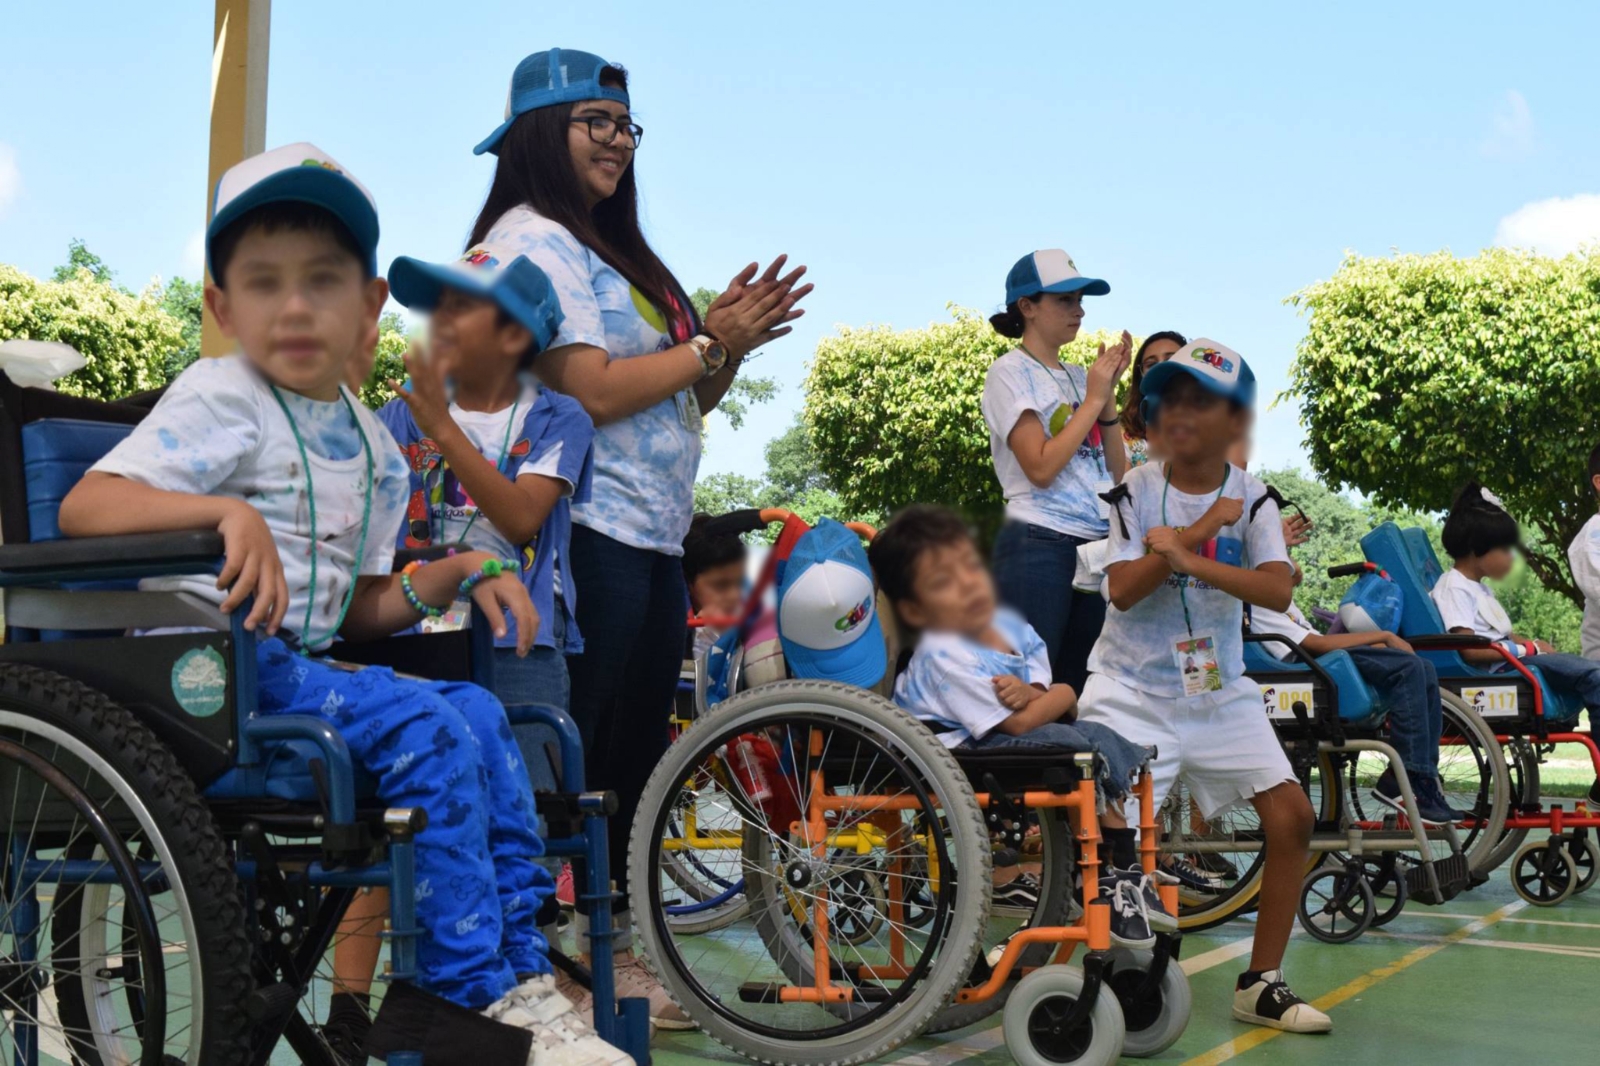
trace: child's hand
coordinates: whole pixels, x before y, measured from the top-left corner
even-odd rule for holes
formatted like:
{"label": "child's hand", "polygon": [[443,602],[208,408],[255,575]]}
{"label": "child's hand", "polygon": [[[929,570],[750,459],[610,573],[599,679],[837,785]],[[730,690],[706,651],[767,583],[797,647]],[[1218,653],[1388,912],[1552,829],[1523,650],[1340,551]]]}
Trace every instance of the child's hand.
{"label": "child's hand", "polygon": [[1380,633],[1381,645],[1400,651],[1408,653],[1414,653],[1413,647],[1407,642],[1396,634],[1389,632]]}
{"label": "child's hand", "polygon": [[1313,526],[1312,521],[1300,513],[1282,517],[1282,531],[1286,547],[1291,549],[1308,542]]}
{"label": "child's hand", "polygon": [[1151,553],[1161,555],[1173,570],[1180,573],[1185,572],[1185,565],[1191,554],[1181,541],[1179,532],[1168,526],[1158,526],[1148,531],[1145,538],[1146,547]]}
{"label": "child's hand", "polygon": [[1539,654],[1551,654],[1556,652],[1554,646],[1545,641],[1539,640],[1533,640],[1532,642]]}
{"label": "child's hand", "polygon": [[1013,675],[1003,675],[991,678],[997,697],[1004,707],[1012,711],[1021,711],[1044,693]]}
{"label": "child's hand", "polygon": [[238,501],[216,527],[224,539],[225,564],[217,580],[217,589],[231,588],[220,607],[224,614],[232,613],[251,593],[256,597],[251,611],[244,623],[245,630],[255,631],[257,625],[265,621],[268,636],[275,635],[288,610],[289,595],[280,556],[270,530],[259,512],[247,504]]}
{"label": "child's hand", "polygon": [[1238,522],[1243,516],[1243,497],[1228,497],[1224,496],[1217,499],[1196,524],[1207,530],[1207,539],[1216,536],[1225,528]]}
{"label": "child's hand", "polygon": [[1098,400],[1101,405],[1101,416],[1109,418],[1114,412],[1116,385],[1131,362],[1132,338],[1125,330],[1120,339],[1109,348],[1100,343],[1096,359],[1086,372],[1086,400]]}
{"label": "child's hand", "polygon": [[[514,571],[508,570],[495,577],[482,579],[472,588],[471,597],[488,619],[497,639],[506,634],[505,612],[509,611],[518,629],[517,655],[524,658],[531,649],[538,630],[539,617],[525,586]],[[480,571],[485,562],[496,557],[486,552],[467,552],[452,557],[461,564],[460,581]]]}
{"label": "child's hand", "polygon": [[404,357],[404,364],[411,383],[409,390],[404,387],[404,383],[391,379],[389,384],[394,393],[407,405],[422,434],[431,437],[437,437],[445,425],[452,422],[449,412],[449,399],[446,387],[447,369],[442,360],[427,358],[420,346],[413,340]]}

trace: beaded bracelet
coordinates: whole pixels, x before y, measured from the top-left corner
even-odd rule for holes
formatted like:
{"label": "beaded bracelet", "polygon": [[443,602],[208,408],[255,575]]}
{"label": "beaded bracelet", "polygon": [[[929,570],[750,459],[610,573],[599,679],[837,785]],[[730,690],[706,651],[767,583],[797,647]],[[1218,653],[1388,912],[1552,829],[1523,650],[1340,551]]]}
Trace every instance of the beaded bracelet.
{"label": "beaded bracelet", "polygon": [[460,583],[459,592],[462,596],[469,596],[477,585],[485,579],[493,578],[507,572],[515,572],[518,565],[515,560],[502,560],[492,558],[484,561],[479,571],[470,575]]}
{"label": "beaded bracelet", "polygon": [[400,587],[409,605],[417,612],[428,618],[436,618],[442,616],[446,609],[433,607],[423,602],[415,591],[412,584],[411,575],[423,566],[426,561],[412,561],[402,569],[400,577]]}

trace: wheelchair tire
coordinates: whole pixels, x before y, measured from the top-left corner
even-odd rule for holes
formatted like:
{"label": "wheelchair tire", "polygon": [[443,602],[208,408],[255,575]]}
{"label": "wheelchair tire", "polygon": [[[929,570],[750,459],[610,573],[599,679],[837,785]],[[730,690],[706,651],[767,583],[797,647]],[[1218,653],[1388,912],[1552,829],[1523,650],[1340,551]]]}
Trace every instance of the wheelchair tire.
{"label": "wheelchair tire", "polygon": [[1594,837],[1585,830],[1580,837],[1572,842],[1569,848],[1578,872],[1578,879],[1573,890],[1574,895],[1584,893],[1591,889],[1600,878],[1600,849],[1597,845]]}
{"label": "wheelchair tire", "polygon": [[[1442,738],[1459,738],[1470,754],[1462,759],[1460,774],[1452,772],[1451,760],[1445,758],[1446,746],[1441,744],[1440,771],[1441,784],[1451,805],[1475,811],[1479,816],[1478,823],[1463,834],[1460,845],[1472,873],[1486,874],[1505,859],[1497,856],[1501,842],[1507,835],[1504,826],[1508,813],[1517,799],[1505,749],[1499,744],[1494,731],[1478,712],[1453,692],[1441,689],[1442,715]],[[1537,802],[1537,783],[1535,775],[1534,795]]]}
{"label": "wheelchair tire", "polygon": [[[135,857],[158,866],[145,876],[163,944],[168,1004],[167,1047],[169,1061],[194,1066],[233,1066],[247,1062],[250,1050],[246,1003],[251,987],[251,951],[239,887],[223,838],[196,786],[171,753],[137,717],[98,692],[62,675],[27,666],[0,665],[0,734],[62,765],[104,810]],[[122,924],[109,925],[107,908],[91,898],[100,886],[64,893],[61,910],[50,915],[57,943],[122,944]],[[54,984],[61,1024],[97,1038],[103,988],[75,974]],[[75,1049],[80,1066],[125,1066],[127,1059],[101,1038]],[[120,949],[103,961],[114,967],[128,964]],[[130,996],[126,1009],[136,1019],[141,1006]]]}
{"label": "wheelchair tire", "polygon": [[1169,959],[1161,981],[1152,992],[1140,996],[1146,976],[1153,962],[1151,951],[1114,948],[1110,954],[1107,985],[1115,993],[1123,1012],[1125,1025],[1123,1056],[1140,1058],[1153,1057],[1171,1047],[1185,1032],[1192,1009],[1192,996],[1188,979],[1176,959]]}
{"label": "wheelchair tire", "polygon": [[1083,990],[1084,974],[1078,967],[1051,965],[1035,971],[1021,980],[1006,1004],[1002,1026],[1008,1052],[1019,1066],[1061,1066],[1068,1063],[1083,1066],[1111,1066],[1124,1054],[1125,1023],[1121,1006],[1112,991],[1103,984],[1088,1017],[1071,1031],[1062,1031],[1057,1022],[1072,1009]]}
{"label": "wheelchair tire", "polygon": [[1358,863],[1325,866],[1309,875],[1303,883],[1298,915],[1301,926],[1314,938],[1328,944],[1342,944],[1355,940],[1371,927],[1377,915],[1377,906],[1371,886]]}
{"label": "wheelchair tire", "polygon": [[[630,840],[629,867],[642,952],[671,996],[707,1034],[745,1059],[798,1066],[859,1063],[877,1058],[917,1035],[969,976],[988,918],[990,863],[988,835],[968,782],[948,750],[921,724],[878,695],[845,684],[786,680],[758,687],[724,701],[686,729],[658,764],[645,787]],[[802,811],[813,782],[874,793],[892,786],[905,805],[881,813],[909,815],[910,848],[925,848],[942,873],[932,888],[937,910],[925,926],[901,935],[918,953],[902,977],[857,978],[861,992],[850,1003],[776,1003],[778,988],[812,983],[810,919],[790,907],[793,896],[851,871],[862,856],[839,845],[820,857],[791,843],[791,822],[744,798],[744,875],[749,918],[698,943],[672,927],[661,908],[661,896],[673,883],[662,867],[663,836],[670,813],[680,808],[678,793],[735,738],[751,733],[778,737],[790,763],[773,790],[791,789]],[[861,841],[882,830],[866,817],[848,821],[842,810],[829,833],[855,831]],[[839,964],[849,944],[830,937],[831,964]],[[721,945],[752,942],[762,957],[743,947],[733,956]],[[793,849],[781,866],[773,849]]]}
{"label": "wheelchair tire", "polygon": [[[985,954],[1004,943],[1012,932],[1022,928],[1038,928],[1069,925],[1074,901],[1074,873],[1073,846],[1068,818],[1062,808],[1038,809],[1042,855],[1039,902],[1032,916],[1023,922],[991,914],[983,948]],[[929,1034],[940,1033],[968,1026],[986,1018],[1002,1008],[1016,985],[1013,980],[987,1000],[970,1003],[953,1002],[941,1009],[923,1031]],[[1057,950],[1057,945],[1043,943],[1026,946],[1019,955],[1014,975],[1046,965]],[[978,968],[987,975],[988,969],[985,965]]]}
{"label": "wheelchair tire", "polygon": [[[1520,810],[1541,811],[1539,755],[1534,743],[1523,737],[1514,737],[1502,748],[1504,755],[1503,763],[1507,776],[1511,814]],[[1506,863],[1522,848],[1530,830],[1523,828],[1502,831],[1487,855],[1473,866],[1474,873],[1484,874]]]}
{"label": "wheelchair tire", "polygon": [[1511,874],[1513,887],[1520,897],[1534,906],[1547,907],[1558,905],[1573,896],[1580,875],[1577,865],[1567,847],[1556,838],[1526,842],[1512,859]]}

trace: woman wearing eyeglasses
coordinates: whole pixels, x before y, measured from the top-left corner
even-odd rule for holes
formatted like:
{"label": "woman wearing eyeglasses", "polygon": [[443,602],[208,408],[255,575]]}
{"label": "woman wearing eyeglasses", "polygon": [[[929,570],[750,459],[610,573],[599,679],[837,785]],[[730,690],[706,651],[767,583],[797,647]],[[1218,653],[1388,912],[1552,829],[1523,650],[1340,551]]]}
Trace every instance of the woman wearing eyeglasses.
{"label": "woman wearing eyeglasses", "polygon": [[[558,560],[559,594],[576,598],[575,613],[585,650],[570,659],[571,710],[585,741],[588,787],[615,790],[621,805],[610,831],[611,872],[622,895],[617,927],[628,935],[626,855],[631,823],[644,783],[667,747],[666,714],[674,696],[686,634],[687,600],[680,558],[690,522],[703,416],[721,400],[749,352],[787,333],[811,284],[799,285],[804,266],[785,273],[782,255],[760,274],[754,262],[739,272],[701,320],[679,282],[653,250],[639,228],[634,160],[644,132],[630,115],[626,71],[590,53],[553,48],[524,58],[513,74],[504,123],[474,150],[499,156],[494,180],[471,232],[469,247],[484,243],[525,254],[549,275],[565,315],[557,335],[532,364],[541,382],[580,401],[596,424],[592,496],[574,507],[570,558]],[[682,1028],[689,1022],[620,941],[617,966],[619,996],[648,996],[657,1026]]]}

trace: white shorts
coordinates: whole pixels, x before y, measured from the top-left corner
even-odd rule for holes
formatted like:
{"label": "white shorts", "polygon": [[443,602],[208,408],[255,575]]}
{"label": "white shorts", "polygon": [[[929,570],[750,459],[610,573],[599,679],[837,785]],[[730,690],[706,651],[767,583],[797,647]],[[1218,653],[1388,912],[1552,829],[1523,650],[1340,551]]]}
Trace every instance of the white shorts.
{"label": "white shorts", "polygon": [[1158,808],[1181,775],[1202,814],[1209,819],[1282,783],[1297,780],[1263,708],[1259,685],[1248,677],[1239,677],[1221,690],[1192,697],[1164,697],[1136,690],[1106,675],[1096,673],[1089,678],[1079,702],[1081,720],[1107,725],[1134,744],[1157,747],[1157,757],[1151,764],[1155,803]]}

